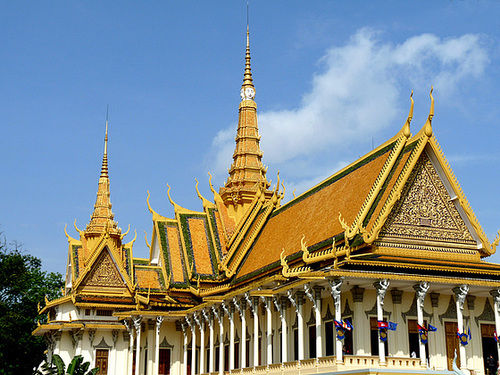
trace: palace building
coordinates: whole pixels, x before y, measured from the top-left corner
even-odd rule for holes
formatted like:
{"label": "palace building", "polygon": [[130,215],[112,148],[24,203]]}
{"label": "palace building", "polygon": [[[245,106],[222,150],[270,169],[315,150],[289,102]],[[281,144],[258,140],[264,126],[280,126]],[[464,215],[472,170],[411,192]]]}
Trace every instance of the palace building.
{"label": "palace building", "polygon": [[153,223],[149,260],[133,257],[134,240],[125,241],[111,208],[107,152],[107,123],[104,152],[96,202],[89,224],[74,238],[66,233],[69,245],[64,296],[46,303],[41,312],[48,315],[47,324],[39,325],[33,334],[46,337],[48,355],[59,354],[66,362],[80,354],[103,374],[144,375],[190,375],[210,373],[275,374],[350,373],[354,374],[459,373],[487,374],[486,358],[491,355],[497,361],[500,354],[496,336],[500,331],[500,265],[483,260],[494,253],[500,237],[490,243],[474,214],[433,133],[434,100],[431,89],[428,120],[412,135],[410,128],[414,101],[401,129],[386,142],[289,202],[283,203],[284,183],[271,186],[263,164],[247,29],[246,59],[234,153],[226,183],[217,190],[209,182],[213,196],[203,197],[195,186],[203,208],[196,212],[184,208],[167,195],[175,210],[173,219],[161,215],[148,204]]}

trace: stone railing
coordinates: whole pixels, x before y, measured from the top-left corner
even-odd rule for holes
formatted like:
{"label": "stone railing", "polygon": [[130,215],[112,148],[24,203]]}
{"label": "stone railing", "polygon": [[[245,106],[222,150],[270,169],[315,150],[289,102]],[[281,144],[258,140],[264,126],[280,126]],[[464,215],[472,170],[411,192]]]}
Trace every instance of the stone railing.
{"label": "stone railing", "polygon": [[[364,356],[348,355],[343,357],[343,362],[337,364],[335,356],[323,357],[316,359],[308,359],[300,361],[293,361],[268,365],[264,365],[233,370],[224,372],[224,375],[231,375],[235,374],[248,375],[260,374],[287,375],[305,375],[323,373],[341,370],[377,368],[399,369],[414,370],[426,370],[421,367],[419,358],[396,357],[387,357],[385,364],[380,365],[378,356]],[[219,375],[218,371],[207,375]]]}

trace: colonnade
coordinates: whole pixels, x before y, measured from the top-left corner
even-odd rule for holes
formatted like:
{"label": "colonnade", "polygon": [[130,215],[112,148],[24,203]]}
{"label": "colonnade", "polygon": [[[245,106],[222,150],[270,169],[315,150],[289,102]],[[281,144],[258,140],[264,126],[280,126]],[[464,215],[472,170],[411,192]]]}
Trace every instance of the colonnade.
{"label": "colonnade", "polygon": [[[255,367],[287,362],[294,359],[305,360],[305,301],[310,300],[315,320],[315,357],[319,358],[325,356],[323,330],[322,303],[328,302],[327,298],[322,297],[322,291],[327,290],[332,299],[334,310],[334,320],[342,321],[342,301],[341,288],[345,284],[343,279],[332,279],[317,285],[306,284],[276,295],[269,295],[260,291],[255,291],[222,301],[189,314],[179,322],[182,332],[181,341],[181,375],[193,375],[197,373],[213,373],[217,371],[222,375],[225,370],[234,370],[238,368]],[[464,322],[463,309],[469,290],[468,285],[461,285],[452,289],[456,303],[456,319],[459,331],[464,333]],[[424,326],[424,302],[430,286],[428,282],[423,281],[413,285],[416,297],[417,321],[420,326]],[[389,280],[383,279],[372,283],[376,293],[376,315],[378,320],[384,320],[384,300],[390,285]],[[133,353],[134,347],[140,349],[142,317],[138,316],[125,323],[130,333],[129,353]],[[156,322],[154,354],[147,354],[153,366],[148,368],[148,374],[158,375],[160,335],[163,316],[156,316]],[[494,311],[496,331],[500,333],[500,288],[490,292],[494,302]],[[343,341],[334,334],[335,364],[344,364]],[[360,292],[362,301],[363,288],[352,287],[351,291],[354,303],[353,315],[357,315],[357,319],[361,318],[362,310],[357,304]],[[132,374],[132,356],[129,354],[128,375],[143,375],[140,369],[141,350],[135,350],[135,373]],[[379,337],[378,344],[378,362],[380,366],[386,365],[385,344]],[[419,340],[421,369],[427,368],[427,359],[426,346]],[[293,323],[295,319],[297,332],[296,347],[293,358],[289,358],[290,348],[294,343],[293,331],[289,329]],[[273,322],[280,335],[279,345],[274,345],[281,353],[273,353]],[[460,357],[459,368],[466,369],[466,346],[460,345]],[[353,329],[354,340],[366,341],[368,333]],[[391,290],[395,307],[395,295],[401,297],[401,290]],[[216,336],[218,332],[218,362],[216,371]],[[358,351],[357,355],[370,355],[370,353]],[[247,331],[252,345],[247,346]],[[188,350],[192,350],[188,367]],[[293,314],[287,313],[287,309],[293,309]],[[240,332],[239,345],[236,331]],[[224,342],[224,337],[229,337],[229,342]],[[260,332],[261,324],[265,332]],[[500,359],[500,346],[497,352]],[[248,323],[249,315],[253,321]],[[199,356],[195,355],[199,348]],[[148,337],[149,343],[153,339]]]}

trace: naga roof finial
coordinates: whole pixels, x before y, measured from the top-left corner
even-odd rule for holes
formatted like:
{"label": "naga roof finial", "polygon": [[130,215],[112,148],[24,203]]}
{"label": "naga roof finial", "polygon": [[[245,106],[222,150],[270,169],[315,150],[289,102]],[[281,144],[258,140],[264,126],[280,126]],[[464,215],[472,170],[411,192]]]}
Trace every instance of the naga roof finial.
{"label": "naga roof finial", "polygon": [[431,86],[431,89],[429,94],[431,101],[431,105],[427,121],[425,125],[425,127],[424,132],[427,137],[431,137],[433,132],[432,127],[432,121],[434,114],[434,99],[432,94],[433,92],[433,86]]}
{"label": "naga roof finial", "polygon": [[403,127],[403,133],[407,139],[408,138],[409,138],[411,134],[410,128],[410,124],[412,120],[413,116],[414,106],[413,94],[413,90],[411,90],[410,98],[411,102],[411,105],[409,113],[405,124]]}

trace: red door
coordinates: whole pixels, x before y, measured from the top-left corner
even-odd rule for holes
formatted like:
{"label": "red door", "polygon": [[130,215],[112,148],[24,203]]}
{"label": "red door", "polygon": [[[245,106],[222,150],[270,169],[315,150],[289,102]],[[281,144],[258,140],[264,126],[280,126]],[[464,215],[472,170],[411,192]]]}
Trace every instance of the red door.
{"label": "red door", "polygon": [[99,369],[97,373],[97,374],[102,375],[107,375],[108,361],[108,350],[104,349],[97,349],[96,352],[96,365]]}
{"label": "red door", "polygon": [[159,375],[169,375],[170,373],[170,349],[160,349],[159,352]]}

